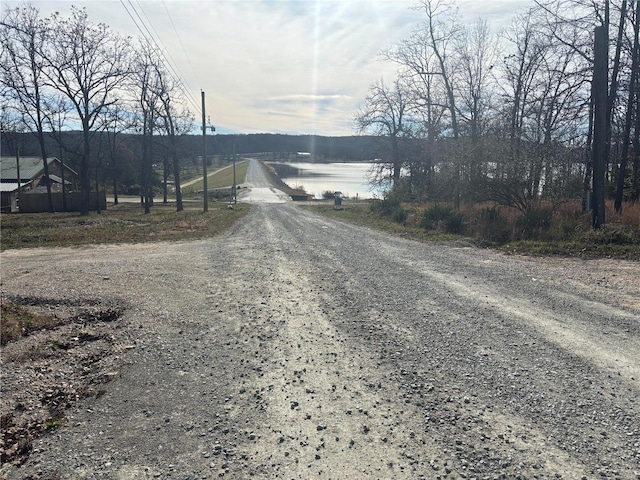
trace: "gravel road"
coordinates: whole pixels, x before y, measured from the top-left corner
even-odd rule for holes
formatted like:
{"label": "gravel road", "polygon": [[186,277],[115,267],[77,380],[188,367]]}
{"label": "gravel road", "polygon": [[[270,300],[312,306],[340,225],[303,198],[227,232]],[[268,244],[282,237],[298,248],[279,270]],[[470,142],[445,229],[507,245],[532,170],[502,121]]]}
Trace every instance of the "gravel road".
{"label": "gravel road", "polygon": [[120,369],[98,398],[83,398],[68,410],[62,427],[37,439],[24,466],[3,465],[3,478],[178,478],[282,478],[359,479],[640,478],[640,263],[608,260],[583,261],[516,257],[459,244],[421,244],[321,217],[290,203],[259,203],[230,233],[204,241],[65,249],[20,250],[1,253],[3,294],[60,300],[60,304],[106,300],[124,312],[112,331]]}

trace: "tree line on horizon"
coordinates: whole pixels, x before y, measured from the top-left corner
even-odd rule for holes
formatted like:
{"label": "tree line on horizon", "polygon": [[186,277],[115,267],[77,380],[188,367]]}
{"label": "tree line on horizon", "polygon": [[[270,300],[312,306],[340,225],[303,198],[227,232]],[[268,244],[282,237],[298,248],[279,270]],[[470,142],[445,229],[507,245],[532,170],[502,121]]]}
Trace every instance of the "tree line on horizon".
{"label": "tree line on horizon", "polygon": [[640,1],[536,0],[501,32],[493,32],[485,19],[466,26],[462,23],[454,0],[420,0],[415,9],[421,20],[411,36],[381,53],[386,61],[398,65],[396,77],[391,81],[380,79],[374,83],[355,118],[359,132],[379,136],[381,156],[389,162],[377,171],[378,181],[394,180],[390,196],[398,200],[449,202],[458,209],[461,202],[475,203],[490,202],[515,208],[526,214],[546,203],[555,207],[570,200],[582,200],[584,208],[589,208],[594,177],[594,40],[595,28],[605,28],[608,55],[604,91],[606,102],[605,156],[602,170],[608,199],[613,199],[618,214],[626,202],[638,202],[640,190],[640,99],[638,29],[640,21]]}

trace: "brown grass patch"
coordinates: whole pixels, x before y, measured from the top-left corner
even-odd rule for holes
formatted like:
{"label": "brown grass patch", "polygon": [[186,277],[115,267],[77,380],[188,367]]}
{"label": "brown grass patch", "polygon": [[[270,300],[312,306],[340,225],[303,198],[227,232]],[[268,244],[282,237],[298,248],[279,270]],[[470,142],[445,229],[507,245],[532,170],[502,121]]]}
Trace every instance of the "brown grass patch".
{"label": "brown grass patch", "polygon": [[99,214],[93,212],[86,216],[72,213],[3,214],[0,229],[2,237],[1,250],[13,248],[59,246],[73,246],[91,244],[122,243],[139,243],[157,240],[195,240],[214,236],[223,232],[249,211],[249,205],[237,203],[232,210],[227,208],[227,204],[219,202],[211,204],[208,212],[204,213],[201,206],[189,203],[182,212],[176,212],[173,205],[154,205],[149,214],[145,214],[143,208],[137,203],[122,203],[118,205],[110,205],[108,209]]}
{"label": "brown grass patch", "polygon": [[3,301],[0,306],[2,322],[0,324],[1,339],[0,343],[2,346],[6,345],[10,342],[18,340],[19,338],[40,330],[50,330],[55,328],[61,324],[63,321],[52,316],[39,314],[34,314],[28,311],[25,307],[9,302]]}

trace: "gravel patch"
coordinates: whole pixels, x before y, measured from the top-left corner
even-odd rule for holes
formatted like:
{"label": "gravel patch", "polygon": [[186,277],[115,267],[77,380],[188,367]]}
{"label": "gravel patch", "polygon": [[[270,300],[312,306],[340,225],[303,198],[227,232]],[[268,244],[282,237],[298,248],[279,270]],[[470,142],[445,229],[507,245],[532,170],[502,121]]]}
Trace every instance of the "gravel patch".
{"label": "gravel patch", "polygon": [[[206,241],[10,251],[2,253],[2,298],[24,299],[74,319],[86,311],[117,311],[112,321],[72,321],[55,334],[70,347],[26,366],[2,349],[2,413],[14,412],[33,382],[35,404],[55,385],[89,385],[92,389],[59,404],[63,414],[60,425],[33,438],[28,455],[0,467],[3,478],[443,478],[640,478],[640,294],[639,263],[609,260],[542,259],[511,256],[467,246],[420,244],[321,217],[290,204],[256,206],[230,233]],[[10,348],[27,350],[40,341],[35,335]]]}

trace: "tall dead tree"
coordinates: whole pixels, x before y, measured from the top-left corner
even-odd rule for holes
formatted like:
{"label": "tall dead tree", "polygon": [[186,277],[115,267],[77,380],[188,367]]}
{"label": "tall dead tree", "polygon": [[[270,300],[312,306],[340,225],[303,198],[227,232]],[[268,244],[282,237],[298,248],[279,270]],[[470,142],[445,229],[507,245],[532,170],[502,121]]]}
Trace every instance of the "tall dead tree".
{"label": "tall dead tree", "polygon": [[[445,0],[421,0],[419,7],[424,11],[426,18],[425,26],[428,45],[437,60],[437,69],[434,73],[440,76],[447,100],[447,107],[450,118],[450,126],[453,139],[457,140],[460,135],[460,129],[458,119],[458,109],[456,103],[456,95],[454,89],[454,74],[455,66],[451,59],[453,55],[454,43],[460,32],[455,12],[451,4]],[[456,209],[460,207],[460,196],[461,192],[460,183],[460,160],[454,149],[453,162],[454,180],[454,205]]]}
{"label": "tall dead tree", "polygon": [[153,159],[154,137],[159,126],[159,113],[162,108],[161,96],[162,90],[159,75],[160,56],[157,50],[148,43],[142,41],[137,49],[134,65],[134,73],[131,79],[136,102],[139,121],[139,130],[141,134],[142,150],[141,191],[145,213],[149,214],[153,201]]}
{"label": "tall dead tree", "polygon": [[398,78],[394,83],[393,88],[389,88],[382,79],[371,86],[370,92],[365,100],[365,104],[356,116],[356,123],[358,130],[362,133],[371,133],[388,139],[390,147],[390,154],[392,166],[392,178],[394,183],[399,180],[403,163],[400,141],[406,132],[406,117],[409,108],[408,91],[402,79]]}
{"label": "tall dead tree", "polygon": [[606,26],[595,27],[594,42],[594,59],[592,89],[592,96],[594,100],[594,117],[593,152],[593,164],[592,225],[594,229],[599,229],[605,224],[605,173],[607,158],[607,121],[609,117],[609,109],[607,89],[608,77],[608,35]]}
{"label": "tall dead tree", "polygon": [[176,108],[177,101],[174,95],[178,92],[178,87],[173,80],[170,74],[158,64],[155,67],[158,80],[157,85],[159,89],[158,93],[159,107],[158,116],[167,136],[168,144],[168,152],[172,163],[176,201],[176,211],[183,211],[182,192],[180,182],[180,159],[178,153],[178,146],[179,136],[192,129],[193,120],[185,108],[180,114]]}

